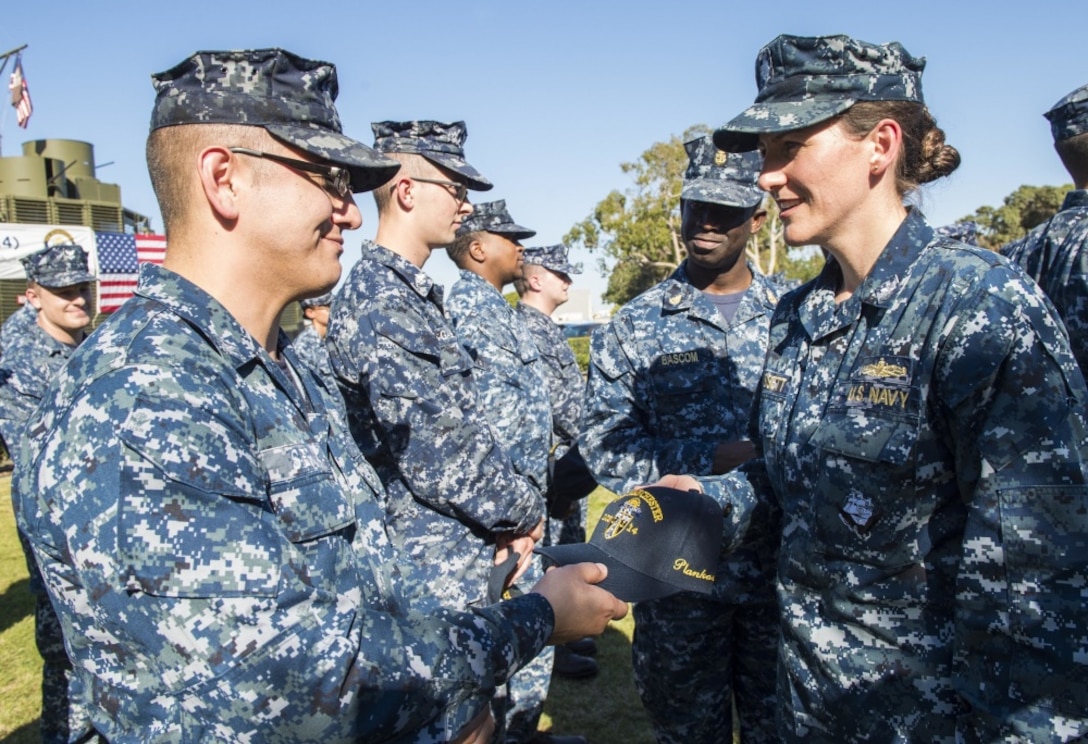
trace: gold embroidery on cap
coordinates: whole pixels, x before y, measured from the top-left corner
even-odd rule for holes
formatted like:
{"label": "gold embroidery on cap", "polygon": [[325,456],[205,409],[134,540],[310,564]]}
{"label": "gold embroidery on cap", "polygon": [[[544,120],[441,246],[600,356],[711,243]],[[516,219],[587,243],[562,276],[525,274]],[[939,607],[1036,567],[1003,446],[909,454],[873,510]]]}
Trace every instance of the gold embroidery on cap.
{"label": "gold embroidery on cap", "polygon": [[714,164],[717,166],[723,166],[726,164],[728,157],[727,153],[721,150],[716,150],[714,158]]}

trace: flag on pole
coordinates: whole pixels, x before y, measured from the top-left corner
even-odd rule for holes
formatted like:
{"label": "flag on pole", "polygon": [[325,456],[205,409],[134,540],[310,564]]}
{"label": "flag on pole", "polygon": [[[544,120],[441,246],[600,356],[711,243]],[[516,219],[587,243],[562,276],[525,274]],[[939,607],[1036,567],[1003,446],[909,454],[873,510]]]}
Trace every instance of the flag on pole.
{"label": "flag on pole", "polygon": [[21,56],[16,59],[14,70],[10,77],[9,89],[11,93],[11,105],[16,108],[18,126],[26,128],[30,117],[33,111],[32,104],[22,66]]}

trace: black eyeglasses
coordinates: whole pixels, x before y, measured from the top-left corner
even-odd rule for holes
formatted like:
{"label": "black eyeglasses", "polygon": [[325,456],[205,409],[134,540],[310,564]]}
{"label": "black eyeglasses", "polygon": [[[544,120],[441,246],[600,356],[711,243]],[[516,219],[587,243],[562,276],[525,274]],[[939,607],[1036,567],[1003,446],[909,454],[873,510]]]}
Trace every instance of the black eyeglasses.
{"label": "black eyeglasses", "polygon": [[449,181],[431,179],[413,176],[411,180],[432,184],[455,188],[452,194],[458,203],[462,203],[466,200],[468,193],[468,188],[465,184]]}
{"label": "black eyeglasses", "polygon": [[346,197],[351,191],[350,175],[347,169],[337,166],[327,165],[315,163],[242,147],[230,147],[229,152],[271,160],[297,170],[320,175],[328,188],[341,197]]}

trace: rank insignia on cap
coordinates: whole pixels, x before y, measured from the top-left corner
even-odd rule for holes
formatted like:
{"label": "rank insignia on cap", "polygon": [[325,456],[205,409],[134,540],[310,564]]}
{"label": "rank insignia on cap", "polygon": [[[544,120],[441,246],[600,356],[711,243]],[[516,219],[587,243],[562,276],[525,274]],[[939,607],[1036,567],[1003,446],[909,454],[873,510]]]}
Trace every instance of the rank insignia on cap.
{"label": "rank insignia on cap", "polygon": [[720,150],[716,150],[714,157],[714,164],[718,166],[723,166],[727,163],[728,157],[727,152]]}

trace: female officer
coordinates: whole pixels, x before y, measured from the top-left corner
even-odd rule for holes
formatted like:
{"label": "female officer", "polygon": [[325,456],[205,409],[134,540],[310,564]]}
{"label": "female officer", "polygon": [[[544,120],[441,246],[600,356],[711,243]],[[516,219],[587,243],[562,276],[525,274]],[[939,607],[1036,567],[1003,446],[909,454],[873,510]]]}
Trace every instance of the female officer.
{"label": "female officer", "polygon": [[[820,276],[782,299],[771,322],[768,355],[756,401],[758,439],[763,455],[735,473],[701,483],[729,509],[730,539],[736,542],[771,500],[783,509],[778,585],[783,636],[778,663],[778,729],[784,741],[1055,741],[1088,735],[1088,500],[1084,408],[1088,393],[1052,308],[1034,284],[995,253],[937,237],[918,209],[904,206],[904,197],[920,184],[951,173],[960,160],[924,106],[919,77],[925,64],[898,44],[874,45],[843,36],[808,38],[780,36],[758,53],[756,103],[715,133],[715,144],[727,151],[761,150],[765,159],[759,183],[779,204],[787,244],[817,244],[830,256]],[[665,478],[667,485],[695,486],[687,476]]]}

